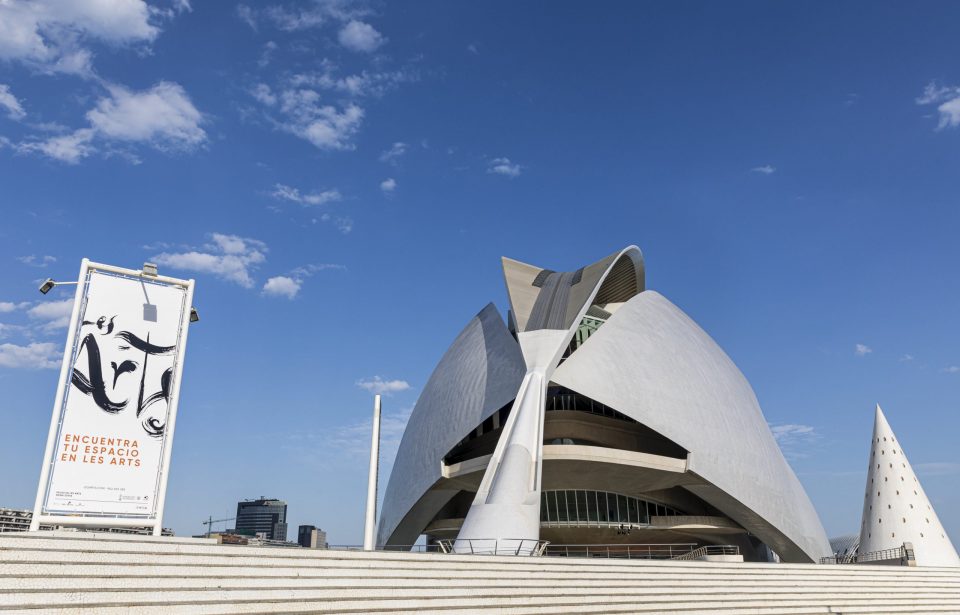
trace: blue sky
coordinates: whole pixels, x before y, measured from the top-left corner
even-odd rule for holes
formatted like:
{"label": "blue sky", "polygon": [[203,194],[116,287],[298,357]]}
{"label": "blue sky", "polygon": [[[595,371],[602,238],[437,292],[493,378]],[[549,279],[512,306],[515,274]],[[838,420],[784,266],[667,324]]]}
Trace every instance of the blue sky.
{"label": "blue sky", "polygon": [[75,279],[81,257],[134,268],[150,259],[166,274],[196,278],[201,323],[191,329],[165,522],[181,534],[198,533],[206,516],[232,516],[238,499],[267,495],[288,500],[291,527],[309,522],[328,530],[332,544],[361,542],[371,392],[385,392],[385,471],[412,406],[436,362],[463,325],[490,300],[506,311],[500,255],[568,271],[634,243],[646,254],[648,286],[667,296],[712,335],[744,372],[831,536],[858,529],[874,404],[881,403],[955,543],[960,539],[960,452],[960,323],[956,263],[960,262],[960,70],[956,4],[795,3],[550,3],[259,3],[117,0],[107,3],[13,0],[0,6],[0,420],[0,506],[31,507],[53,398],[71,291],[35,292],[38,279]]}

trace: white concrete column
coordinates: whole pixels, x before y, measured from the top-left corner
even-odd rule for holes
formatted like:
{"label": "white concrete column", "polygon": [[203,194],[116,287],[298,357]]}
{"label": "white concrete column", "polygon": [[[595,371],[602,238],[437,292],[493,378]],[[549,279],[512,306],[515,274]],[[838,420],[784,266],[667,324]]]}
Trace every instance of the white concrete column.
{"label": "white concrete column", "polygon": [[381,395],[375,395],[370,458],[364,538],[364,551],[375,551],[376,512],[377,504],[377,492],[381,410]]}

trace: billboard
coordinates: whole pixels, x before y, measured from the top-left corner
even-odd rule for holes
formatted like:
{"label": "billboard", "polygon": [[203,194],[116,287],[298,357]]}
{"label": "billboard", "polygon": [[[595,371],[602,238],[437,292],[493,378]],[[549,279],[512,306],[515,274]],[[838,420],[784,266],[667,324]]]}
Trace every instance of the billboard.
{"label": "billboard", "polygon": [[78,286],[40,485],[34,523],[49,522],[68,524],[78,520],[104,525],[160,525],[194,283],[84,261]]}

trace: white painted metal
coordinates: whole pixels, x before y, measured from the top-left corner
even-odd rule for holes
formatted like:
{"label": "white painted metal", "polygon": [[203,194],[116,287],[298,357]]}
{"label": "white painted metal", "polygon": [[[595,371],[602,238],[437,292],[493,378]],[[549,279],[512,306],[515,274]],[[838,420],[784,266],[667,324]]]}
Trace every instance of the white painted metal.
{"label": "white painted metal", "polygon": [[[607,260],[607,265],[589,292],[583,294],[582,304],[572,306],[577,312],[567,329],[543,329],[518,332],[518,339],[527,370],[508,419],[485,473],[479,490],[459,532],[455,548],[458,552],[474,550],[484,541],[506,554],[519,551],[526,555],[539,538],[540,520],[540,487],[543,457],[543,428],[547,385],[582,319],[610,272],[620,259],[627,258],[642,263],[639,248],[631,246]],[[553,307],[566,311],[566,304]],[[519,287],[529,293],[526,283]],[[512,290],[511,281],[507,278],[508,290]]]}
{"label": "white painted metal", "polygon": [[[140,271],[92,262],[83,258],[81,265],[55,399],[30,530],[36,532],[41,524],[84,527],[151,527],[155,536],[161,536],[165,498],[183,367],[193,292],[195,284],[194,280],[184,280],[163,276],[147,275]],[[90,275],[97,272],[133,277],[143,277],[151,282],[183,287],[185,294],[177,342],[177,356],[164,429],[164,444],[157,477],[158,486],[154,511],[152,517],[90,514],[79,515],[45,514],[44,507],[53,469],[56,441],[64,415],[64,399],[71,384],[74,363],[78,349],[78,325],[90,282]]]}
{"label": "white painted metal", "polygon": [[376,516],[377,504],[377,492],[381,413],[381,395],[377,394],[374,400],[374,409],[372,427],[371,447],[365,522],[364,543],[364,551],[373,551],[375,547]]}
{"label": "white painted metal", "polygon": [[45,449],[30,530],[35,531],[39,530],[43,503],[52,465],[63,401],[72,373],[73,356],[75,351],[77,326],[80,312],[82,299],[85,289],[85,282],[89,268],[90,261],[84,257],[81,262],[74,302],[68,327],[68,333],[64,351]]}
{"label": "white painted metal", "polygon": [[[162,531],[162,524],[172,451],[179,399],[179,393],[185,359],[185,353],[188,335],[195,281],[191,278],[187,283],[186,297],[184,305],[184,313],[178,342],[179,356],[176,365],[171,396],[172,402],[170,406],[164,435],[165,441],[158,494],[156,520],[153,529],[153,536],[160,536]],[[159,279],[160,275],[154,278]]]}
{"label": "white painted metal", "polygon": [[913,543],[916,566],[945,566],[960,567],[960,558],[923,489],[906,455],[878,404],[875,410],[875,418],[865,493],[859,550],[860,554],[899,548],[906,542]]}

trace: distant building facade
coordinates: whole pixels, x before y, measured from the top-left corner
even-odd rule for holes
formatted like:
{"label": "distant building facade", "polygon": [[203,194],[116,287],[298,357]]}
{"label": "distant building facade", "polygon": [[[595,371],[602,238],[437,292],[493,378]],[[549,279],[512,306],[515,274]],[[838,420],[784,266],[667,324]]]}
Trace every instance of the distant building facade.
{"label": "distant building facade", "polygon": [[0,532],[23,531],[28,531],[32,518],[32,511],[16,509],[0,508]]}
{"label": "distant building facade", "polygon": [[[0,508],[0,532],[28,531],[32,520],[33,510]],[[143,535],[152,535],[153,529],[149,527],[135,528],[103,528],[92,527],[88,528],[76,528],[76,531],[102,532]],[[42,524],[39,529],[44,530],[61,529],[61,527],[48,524]],[[174,536],[174,531],[169,528],[163,528],[162,536]]]}
{"label": "distant building facade", "polygon": [[257,536],[270,540],[285,541],[287,536],[287,503],[280,500],[262,497],[258,499],[238,502],[236,517],[235,533],[250,536]]}
{"label": "distant building facade", "polygon": [[300,525],[298,533],[298,542],[301,547],[310,548],[327,548],[326,532],[312,525]]}

